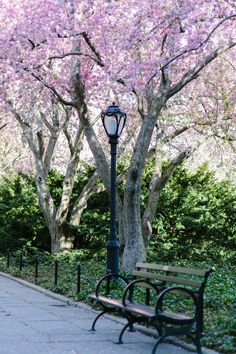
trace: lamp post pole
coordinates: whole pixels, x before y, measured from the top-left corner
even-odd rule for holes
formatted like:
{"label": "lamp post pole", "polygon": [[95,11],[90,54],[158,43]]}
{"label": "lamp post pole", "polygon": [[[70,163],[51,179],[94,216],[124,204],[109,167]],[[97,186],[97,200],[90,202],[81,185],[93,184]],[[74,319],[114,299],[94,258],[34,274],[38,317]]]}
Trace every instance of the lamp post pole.
{"label": "lamp post pole", "polygon": [[119,274],[119,242],[117,236],[116,206],[116,194],[117,190],[116,183],[116,160],[118,139],[121,134],[125,124],[126,120],[126,113],[122,112],[113,102],[113,105],[108,107],[106,111],[102,113],[101,117],[104,128],[107,135],[109,139],[110,147],[111,160],[110,173],[111,173],[110,178],[110,231],[109,238],[107,244],[107,270],[114,274]]}
{"label": "lamp post pole", "polygon": [[110,188],[110,232],[109,239],[107,243],[107,269],[111,271],[111,273],[118,274],[119,270],[119,242],[117,238],[117,233],[116,210],[116,159],[117,151],[118,137],[109,137],[109,141],[111,149],[110,148],[111,160],[111,165]]}

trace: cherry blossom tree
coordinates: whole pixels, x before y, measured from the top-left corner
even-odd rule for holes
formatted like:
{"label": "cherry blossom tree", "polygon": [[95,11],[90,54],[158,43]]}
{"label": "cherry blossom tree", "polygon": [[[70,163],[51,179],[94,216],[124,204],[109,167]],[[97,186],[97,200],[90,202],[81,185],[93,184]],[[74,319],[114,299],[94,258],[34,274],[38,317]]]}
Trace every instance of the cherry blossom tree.
{"label": "cherry blossom tree", "polygon": [[[44,93],[42,102],[55,100],[68,111],[76,112],[79,122],[76,134],[85,135],[95,160],[98,171],[108,192],[110,187],[108,175],[109,166],[103,149],[92,123],[94,116],[94,107],[103,108],[112,99],[121,104],[123,109],[136,111],[141,122],[126,176],[126,185],[123,199],[117,197],[120,241],[124,244],[123,267],[130,270],[137,260],[145,260],[149,234],[144,229],[150,229],[154,212],[144,213],[142,222],[140,206],[141,185],[142,175],[153,139],[157,141],[155,149],[157,162],[159,155],[159,135],[158,130],[163,112],[183,90],[191,90],[192,85],[218,57],[229,51],[233,52],[236,41],[235,36],[235,26],[236,10],[233,2],[217,0],[201,0],[197,2],[191,0],[141,1],[136,0],[102,1],[60,1],[48,0],[46,4],[36,0],[26,0],[13,5],[2,1],[0,42],[3,49],[0,59],[0,66],[2,81],[1,95],[3,100],[9,104],[15,116],[20,115],[17,109],[19,102],[28,105],[25,95],[25,84],[35,92]],[[150,188],[150,200],[147,205],[155,203],[160,182],[158,168],[155,168]],[[48,203],[48,196],[41,184],[43,172],[38,165],[37,181],[41,203]],[[184,151],[170,167],[170,174],[176,164],[186,156],[188,152]],[[80,150],[79,140],[74,146],[76,150]]]}
{"label": "cherry blossom tree", "polygon": [[[14,85],[12,85],[11,77],[13,66],[13,62],[8,65],[3,61],[7,58],[3,58],[2,65],[4,77],[3,81],[2,98],[8,113],[12,113],[22,130],[23,140],[27,142],[35,161],[35,172],[39,203],[48,226],[51,237],[51,246],[52,252],[58,252],[69,249],[73,246],[73,237],[66,232],[64,225],[67,218],[71,194],[83,144],[83,127],[76,120],[71,109],[66,107],[47,89],[41,84],[40,79],[36,76],[34,71],[29,74],[29,69],[28,64],[24,65],[22,62],[22,53],[14,47],[10,50],[16,50],[18,57],[14,57],[16,67],[14,73]],[[56,154],[58,160],[58,154],[63,155],[63,159],[67,157],[67,163],[60,204],[57,206],[52,198],[47,181],[49,171],[55,163]],[[75,203],[70,218],[70,223],[74,225],[79,223],[80,215],[92,190],[94,192],[100,188],[95,183],[97,178],[96,174],[94,174]],[[67,143],[67,149],[62,150],[60,140],[64,137]],[[12,37],[10,41],[15,45],[18,39]],[[27,11],[23,11],[22,22],[27,15]],[[24,28],[19,25],[20,30],[24,32]],[[24,81],[24,86],[23,91],[21,85]],[[20,33],[14,29],[13,33]],[[33,45],[30,38],[30,45]],[[35,6],[34,1],[31,6]],[[21,8],[18,2],[19,10]],[[4,128],[5,124],[1,126]]]}
{"label": "cherry blossom tree", "polygon": [[[86,207],[89,196],[94,193],[98,192],[101,188],[100,184],[96,184],[98,176],[95,172],[84,187],[68,214],[70,205],[71,197],[82,149],[84,132],[80,125],[75,120],[71,110],[57,104],[54,99],[47,105],[44,97],[31,95],[30,97],[33,101],[28,109],[19,103],[14,105],[12,101],[7,97],[6,101],[11,111],[22,130],[23,139],[27,142],[35,163],[35,173],[39,204],[45,218],[51,237],[51,250],[56,253],[72,249],[75,235],[65,225],[69,223],[74,226],[78,226],[83,209]],[[60,168],[64,175],[61,197],[59,205],[55,205],[48,183],[48,177],[51,168],[56,166]]]}

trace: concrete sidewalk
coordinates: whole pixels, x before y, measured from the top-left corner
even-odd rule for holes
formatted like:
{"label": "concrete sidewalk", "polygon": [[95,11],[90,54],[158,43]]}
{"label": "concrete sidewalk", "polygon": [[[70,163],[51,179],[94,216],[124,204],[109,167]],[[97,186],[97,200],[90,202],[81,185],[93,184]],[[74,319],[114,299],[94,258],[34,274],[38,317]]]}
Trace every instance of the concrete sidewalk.
{"label": "concrete sidewalk", "polygon": [[[96,312],[88,306],[80,303],[77,307],[70,305],[68,299],[21,280],[0,273],[0,354],[81,354],[150,354],[155,343],[155,339],[145,335],[137,331],[133,333],[127,332],[124,336],[124,344],[121,345],[115,344],[118,338],[119,331],[122,327],[118,319],[111,319],[110,316],[101,318],[97,324],[97,332],[91,332],[89,331]],[[169,344],[162,343],[158,349],[156,354],[187,354],[191,353],[182,348]]]}

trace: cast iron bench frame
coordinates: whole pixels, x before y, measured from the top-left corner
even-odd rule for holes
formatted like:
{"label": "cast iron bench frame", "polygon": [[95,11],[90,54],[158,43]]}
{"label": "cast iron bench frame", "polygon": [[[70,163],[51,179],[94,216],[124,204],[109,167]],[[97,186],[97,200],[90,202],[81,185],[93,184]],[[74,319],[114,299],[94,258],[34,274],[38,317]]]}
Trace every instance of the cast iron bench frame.
{"label": "cast iron bench frame", "polygon": [[[103,315],[107,313],[116,313],[126,318],[128,322],[123,328],[120,333],[118,343],[121,344],[123,335],[126,329],[133,331],[135,323],[154,327],[157,331],[159,336],[152,351],[152,354],[156,353],[157,346],[168,336],[185,335],[191,338],[196,346],[197,353],[202,354],[201,345],[201,339],[203,335],[203,314],[204,292],[207,280],[213,269],[204,269],[188,268],[170,265],[152,264],[138,262],[132,274],[132,281],[122,275],[108,274],[101,278],[96,287],[95,295],[90,296],[91,300],[102,306],[102,312],[98,314],[93,322],[91,330],[94,331],[97,320]],[[193,310],[194,314],[191,316],[180,313],[167,311],[163,309],[165,301],[165,297],[172,292],[192,299]],[[121,280],[125,285],[122,298],[117,299],[109,297],[109,288],[111,280],[118,282]],[[135,286],[140,286],[146,289],[145,303],[135,302],[133,296]],[[150,294],[151,290],[156,292],[156,306],[150,307]],[[106,297],[99,294],[101,286],[104,281],[106,281]],[[194,279],[188,278],[185,275],[194,277]]]}

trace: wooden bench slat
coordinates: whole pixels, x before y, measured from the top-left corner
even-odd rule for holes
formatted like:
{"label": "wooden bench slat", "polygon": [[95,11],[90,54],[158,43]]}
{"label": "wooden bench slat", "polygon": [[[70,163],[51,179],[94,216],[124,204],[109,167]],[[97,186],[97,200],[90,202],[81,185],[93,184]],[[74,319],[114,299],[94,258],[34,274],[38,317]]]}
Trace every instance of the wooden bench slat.
{"label": "wooden bench slat", "polygon": [[103,303],[109,305],[122,307],[123,306],[122,304],[122,300],[120,299],[116,299],[108,298],[104,296],[101,296],[91,295],[90,298],[95,301]]}
{"label": "wooden bench slat", "polygon": [[[157,315],[156,313],[154,308],[147,305],[136,303],[130,302],[126,299],[126,306],[123,305],[121,299],[112,299],[101,296],[95,297],[97,296],[91,296],[91,299],[104,304],[105,305],[110,305],[114,306],[120,310],[125,309],[125,311],[133,313],[137,315],[143,316],[147,318],[155,318]],[[163,317],[167,317],[174,321],[180,321],[191,322],[194,318],[187,315],[175,312],[167,311],[161,311],[158,315],[159,316]]]}
{"label": "wooden bench slat", "polygon": [[149,272],[141,271],[133,271],[132,274],[133,276],[142,277],[147,279],[151,279],[160,280],[164,281],[178,284],[182,284],[191,286],[196,287],[200,287],[202,283],[202,282],[197,281],[189,279],[171,276],[158,274]]}
{"label": "wooden bench slat", "polygon": [[135,268],[142,268],[146,269],[163,271],[168,272],[182,273],[192,275],[203,276],[210,270],[208,269],[202,269],[188,268],[176,266],[172,266],[166,265],[146,263],[141,262],[137,262]]}
{"label": "wooden bench slat", "polygon": [[121,309],[125,309],[126,311],[136,313],[136,314],[144,316],[148,318],[152,318],[155,314],[155,309],[147,305],[141,304],[133,303],[127,300],[126,301],[126,306],[123,305],[121,299],[115,299],[107,298],[104,296],[99,296],[97,297],[94,295],[90,297],[92,300],[96,301],[105,305],[115,306],[117,308]]}
{"label": "wooden bench slat", "polygon": [[145,282],[140,282],[136,285],[138,286],[149,289],[153,289],[153,286]]}

